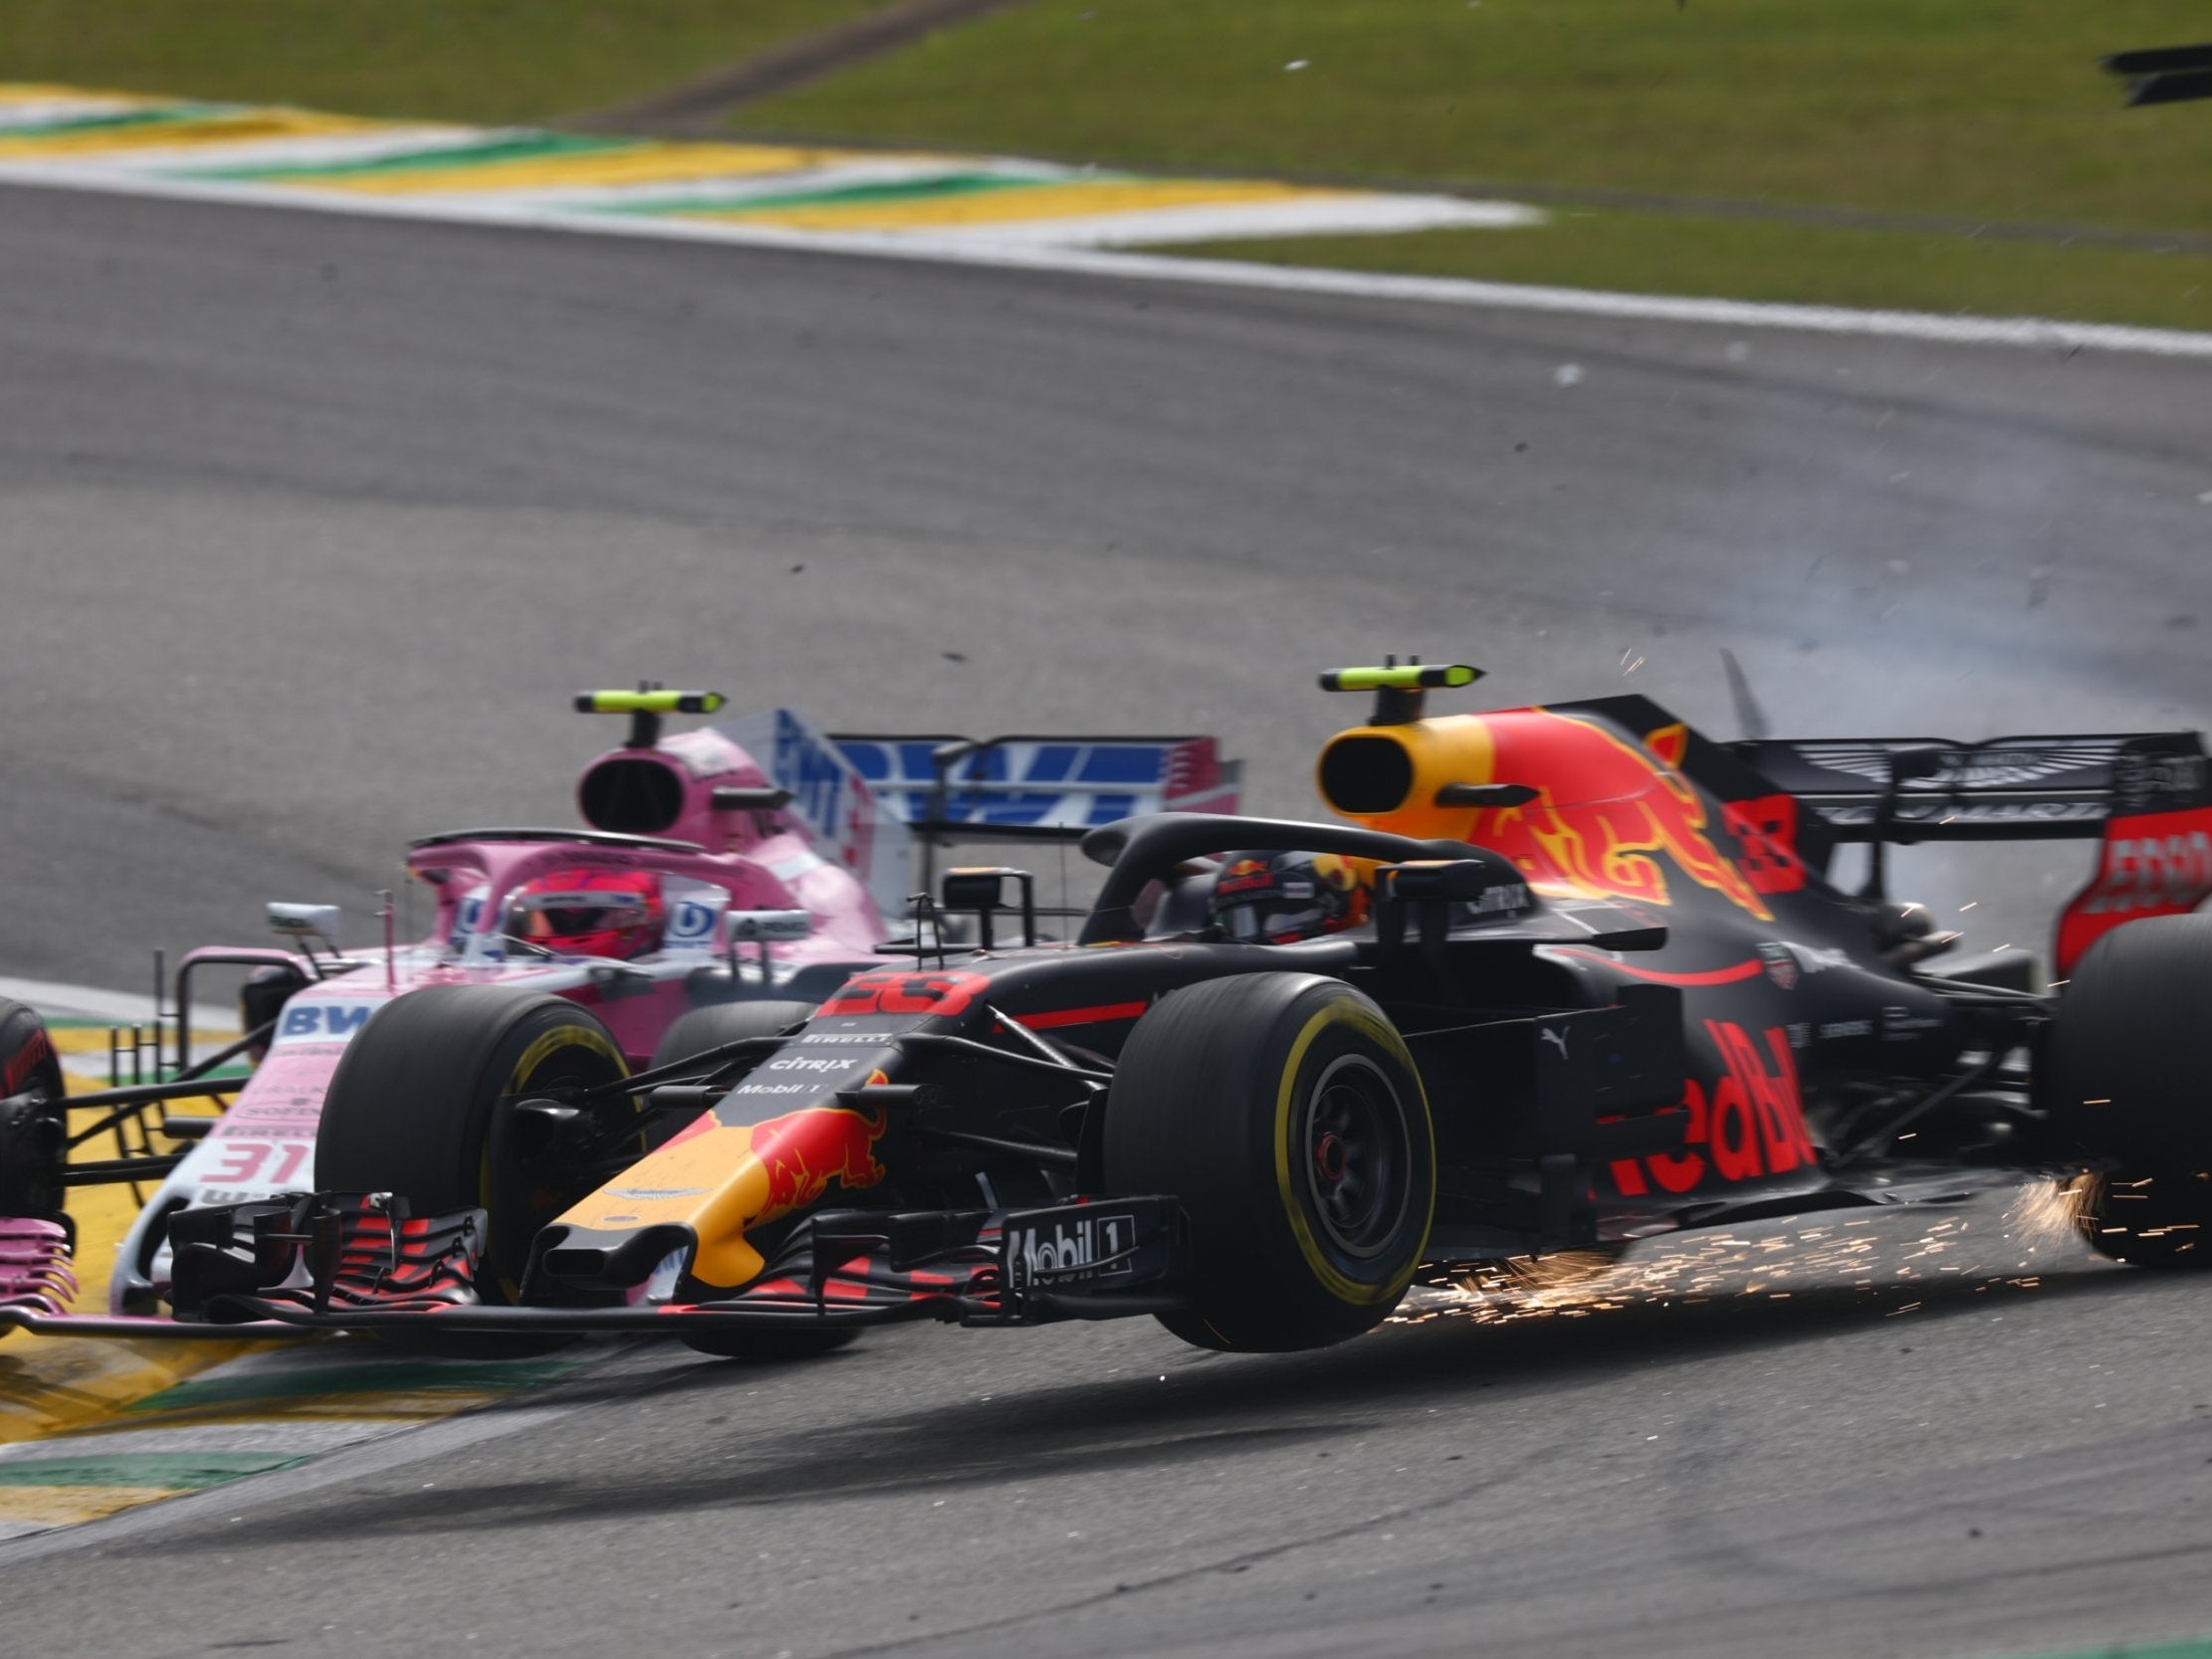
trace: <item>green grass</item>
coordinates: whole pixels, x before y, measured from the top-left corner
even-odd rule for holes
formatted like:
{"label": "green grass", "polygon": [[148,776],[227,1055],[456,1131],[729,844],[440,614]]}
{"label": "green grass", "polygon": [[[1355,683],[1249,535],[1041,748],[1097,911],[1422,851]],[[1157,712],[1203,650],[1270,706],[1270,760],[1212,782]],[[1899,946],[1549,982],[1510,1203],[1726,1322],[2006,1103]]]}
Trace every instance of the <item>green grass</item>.
{"label": "green grass", "polygon": [[1680,215],[1595,211],[1557,214],[1545,228],[1515,231],[1459,230],[1401,235],[1222,243],[1162,250],[1195,256],[1645,293],[2005,315],[2038,315],[2212,330],[2212,253],[2142,251]]}
{"label": "green grass", "polygon": [[2158,0],[1036,0],[744,111],[740,125],[900,142],[954,143],[1128,164],[1509,186],[1524,184],[1953,215],[1974,219],[2212,230],[2212,113],[2202,104],[2129,111],[2096,60],[2110,50],[2200,39],[2208,26],[2202,7]]}
{"label": "green grass", "polygon": [[[2202,7],[2155,0],[1037,0],[741,112],[742,130],[1027,153],[1121,166],[1246,172],[1452,188],[1595,207],[1545,229],[1223,245],[1233,257],[1599,288],[2208,325],[2205,249],[2176,254],[1978,238],[1989,223],[2208,236],[2212,226],[2212,105],[2130,110],[2096,61],[2112,50],[2200,40],[2211,26]],[[1848,228],[1825,221],[1838,211],[1929,218],[1955,235]]]}
{"label": "green grass", "polygon": [[885,0],[0,0],[0,79],[171,94],[216,101],[277,102],[338,111],[481,122],[542,121],[608,106],[664,88],[798,34],[868,12]]}
{"label": "green grass", "polygon": [[[2117,49],[2189,42],[2212,26],[2189,0],[1032,0],[740,112],[734,128],[752,134],[1035,154],[1122,167],[1272,174],[1492,192],[1566,204],[1545,229],[1230,244],[1203,251],[1241,258],[1651,292],[2053,315],[2210,328],[2208,254],[1982,238],[1976,225],[2044,225],[2212,238],[2212,104],[2129,110],[2096,59]],[[484,122],[555,120],[655,92],[799,32],[850,18],[886,0],[0,0],[0,77]],[[1956,234],[1854,228],[1824,221],[1837,210],[1949,220]]]}

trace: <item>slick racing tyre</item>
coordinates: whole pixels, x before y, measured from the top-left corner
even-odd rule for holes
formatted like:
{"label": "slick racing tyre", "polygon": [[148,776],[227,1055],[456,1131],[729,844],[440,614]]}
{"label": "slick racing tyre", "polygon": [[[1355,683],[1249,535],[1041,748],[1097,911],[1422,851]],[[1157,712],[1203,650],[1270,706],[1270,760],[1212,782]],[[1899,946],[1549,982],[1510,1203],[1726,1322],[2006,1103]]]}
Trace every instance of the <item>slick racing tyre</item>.
{"label": "slick racing tyre", "polygon": [[631,1097],[615,1097],[588,1110],[598,1119],[554,1136],[527,1133],[510,1107],[559,1085],[599,1085],[628,1075],[622,1054],[599,1020],[566,999],[505,985],[431,986],[400,996],[376,1012],[345,1049],[328,1090],[316,1150],[316,1186],[330,1192],[387,1191],[406,1197],[415,1214],[443,1214],[480,1206],[488,1213],[488,1240],[479,1291],[487,1303],[514,1302],[538,1230],[642,1152],[642,1141],[625,1139],[618,1158],[587,1164],[576,1148],[637,1110]]}
{"label": "slick racing tyre", "polygon": [[64,1213],[67,1128],[64,1081],[59,1057],[40,1019],[26,1004],[0,997],[0,1217],[18,1217],[58,1222],[75,1233]]}
{"label": "slick racing tyre", "polygon": [[2086,1240],[2104,1256],[2150,1268],[2180,1269],[2212,1267],[2212,1020],[2205,1015],[2212,992],[2212,916],[2187,915],[2132,922],[2101,937],[2077,965],[2049,1037],[2042,1095],[2055,1151],[2102,1160],[2106,1167],[2083,1183],[2077,1212]]}
{"label": "slick racing tyre", "polygon": [[[714,1004],[692,1009],[672,1024],[657,1045],[651,1062],[655,1069],[734,1041],[776,1034],[812,1015],[813,1003],[763,1000]],[[849,1345],[859,1335],[853,1331],[731,1332],[683,1339],[693,1350],[718,1357],[772,1360],[809,1357]],[[681,1125],[655,1124],[654,1139],[663,1139]]]}
{"label": "slick racing tyre", "polygon": [[671,1024],[654,1049],[651,1064],[655,1070],[730,1042],[776,1034],[807,1019],[815,1011],[812,1003],[782,1000],[758,1000],[711,1004],[691,1009]]}
{"label": "slick racing tyre", "polygon": [[1375,1327],[1399,1302],[1424,1256],[1435,1208],[1436,1171],[1433,1130],[1421,1080],[1402,1038],[1372,1000],[1337,980],[1302,974],[1264,973],[1209,981],[1171,993],[1140,1020],[1123,1050],[1109,1094],[1104,1130],[1104,1172],[1110,1192],[1173,1195],[1187,1210],[1193,1234],[1188,1312],[1162,1317],[1171,1332],[1198,1346],[1230,1350],[1286,1350],[1324,1346]]}

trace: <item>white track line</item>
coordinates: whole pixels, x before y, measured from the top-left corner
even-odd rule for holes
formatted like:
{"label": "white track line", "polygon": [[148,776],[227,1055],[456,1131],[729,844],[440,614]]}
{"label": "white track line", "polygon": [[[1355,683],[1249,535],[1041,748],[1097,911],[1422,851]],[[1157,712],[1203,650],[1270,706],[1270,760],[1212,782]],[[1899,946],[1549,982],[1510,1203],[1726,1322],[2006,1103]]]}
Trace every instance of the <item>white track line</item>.
{"label": "white track line", "polygon": [[[45,1016],[94,1020],[120,1025],[151,1025],[155,1013],[152,997],[68,983],[0,976],[0,997],[20,1001]],[[238,1011],[204,1004],[194,1007],[192,1023],[195,1030],[223,1030],[235,1028]]]}
{"label": "white track line", "polygon": [[1382,275],[1072,248],[1017,246],[906,235],[817,234],[761,227],[639,217],[601,217],[502,203],[329,195],[202,181],[120,176],[55,166],[0,164],[0,182],[237,205],[277,206],[370,217],[476,224],[939,263],[1193,285],[1668,322],[2068,351],[2084,349],[2212,360],[2212,333],[2026,317],[1992,317],[1628,294],[1448,279]]}
{"label": "white track line", "polygon": [[164,146],[153,137],[142,147],[80,157],[68,165],[110,172],[174,169],[191,172],[237,167],[339,166],[413,155],[426,157],[534,134],[524,129],[488,129],[441,125],[377,127],[359,131]]}
{"label": "white track line", "polygon": [[1372,234],[1443,228],[1515,229],[1544,222],[1544,211],[1514,203],[1426,196],[1345,196],[1332,199],[1204,204],[1085,215],[1062,220],[1044,219],[985,223],[947,228],[931,237],[964,245],[996,244],[1060,247],[1122,247],[1169,242],[1311,235]]}
{"label": "white track line", "polygon": [[15,100],[0,99],[0,132],[32,131],[73,121],[96,119],[161,106],[161,101],[120,96],[64,96]]}

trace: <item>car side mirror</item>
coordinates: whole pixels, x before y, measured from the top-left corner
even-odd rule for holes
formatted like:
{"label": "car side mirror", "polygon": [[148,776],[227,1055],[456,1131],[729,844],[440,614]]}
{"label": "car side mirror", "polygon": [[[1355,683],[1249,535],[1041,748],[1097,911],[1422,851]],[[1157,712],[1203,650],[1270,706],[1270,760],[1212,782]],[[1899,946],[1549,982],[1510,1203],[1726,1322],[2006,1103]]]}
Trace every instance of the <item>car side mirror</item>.
{"label": "car side mirror", "polygon": [[337,905],[270,902],[264,907],[267,924],[277,934],[302,941],[304,949],[308,940],[319,938],[332,952],[336,952],[341,911]]}
{"label": "car side mirror", "polygon": [[814,930],[811,914],[803,910],[729,911],[726,915],[727,937],[733,942],[748,941],[770,942],[798,940],[808,937]]}
{"label": "car side mirror", "polygon": [[1036,939],[1034,878],[1031,872],[1007,867],[969,867],[947,871],[942,886],[942,910],[972,913],[978,917],[978,944],[987,950],[994,947],[994,920],[995,913],[1005,908],[1005,883],[1010,879],[1019,886],[1024,945],[1033,945]]}

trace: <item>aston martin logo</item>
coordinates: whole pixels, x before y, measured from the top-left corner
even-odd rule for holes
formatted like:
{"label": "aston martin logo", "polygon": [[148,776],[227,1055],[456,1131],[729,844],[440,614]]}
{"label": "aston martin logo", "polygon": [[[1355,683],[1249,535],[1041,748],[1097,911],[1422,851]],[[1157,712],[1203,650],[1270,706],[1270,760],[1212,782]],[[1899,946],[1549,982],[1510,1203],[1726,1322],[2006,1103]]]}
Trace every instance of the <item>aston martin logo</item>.
{"label": "aston martin logo", "polygon": [[[1967,789],[2024,789],[2072,774],[2092,774],[2078,779],[2078,787],[2102,787],[2117,751],[2115,744],[2075,741],[2028,748],[1941,747],[1935,771],[1903,780],[1900,788],[1907,793]],[[1854,775],[1883,788],[1889,783],[1893,749],[1884,745],[1817,742],[1804,745],[1807,757],[1822,766]]]}

